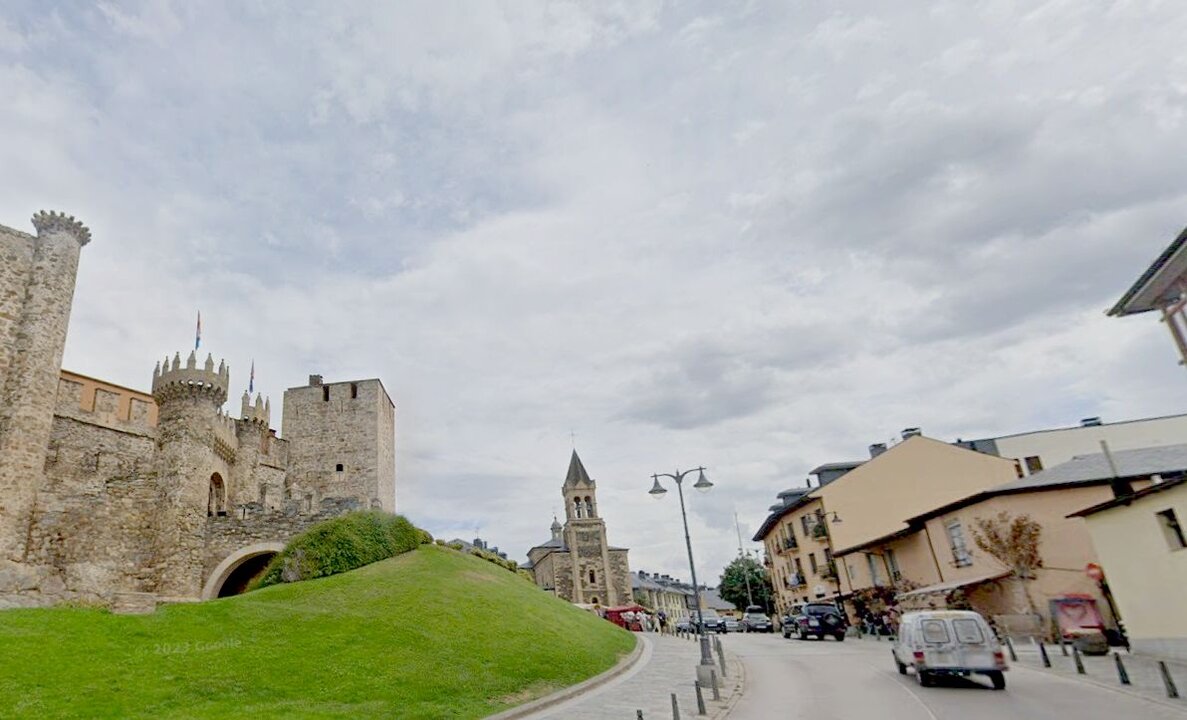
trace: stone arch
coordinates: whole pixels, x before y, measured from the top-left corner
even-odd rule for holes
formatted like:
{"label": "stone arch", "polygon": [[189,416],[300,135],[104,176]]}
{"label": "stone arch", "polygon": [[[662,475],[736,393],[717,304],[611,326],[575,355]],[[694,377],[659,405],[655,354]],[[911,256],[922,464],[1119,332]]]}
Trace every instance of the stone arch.
{"label": "stone arch", "polygon": [[210,476],[208,498],[208,516],[227,516],[227,494],[226,485],[222,477],[217,471]]}
{"label": "stone arch", "polygon": [[279,542],[263,542],[242,548],[233,552],[220,563],[210,575],[202,591],[202,599],[207,600],[225,596],[223,590],[228,581],[238,570],[241,575],[245,569],[250,569],[253,564],[266,563],[270,558],[284,549],[284,544]]}

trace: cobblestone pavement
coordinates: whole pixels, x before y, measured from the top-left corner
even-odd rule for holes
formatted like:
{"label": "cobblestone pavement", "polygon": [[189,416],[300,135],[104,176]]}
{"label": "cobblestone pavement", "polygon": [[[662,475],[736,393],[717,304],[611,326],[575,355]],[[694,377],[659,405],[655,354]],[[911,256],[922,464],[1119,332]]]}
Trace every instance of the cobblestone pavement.
{"label": "cobblestone pavement", "polygon": [[644,720],[669,720],[673,717],[671,694],[676,694],[681,720],[701,717],[720,718],[741,695],[743,682],[741,665],[730,649],[732,634],[721,637],[722,645],[726,652],[726,677],[720,690],[721,701],[713,701],[711,689],[703,691],[707,712],[706,716],[698,716],[694,684],[696,666],[700,658],[699,646],[695,638],[687,639],[650,633],[640,633],[640,639],[648,644],[638,664],[630,671],[587,693],[529,716],[530,720],[559,719],[574,720],[637,720],[637,712],[642,709]]}
{"label": "cobblestone pavement", "polygon": [[[1069,646],[1065,657],[1059,645],[1045,646],[1052,668],[1043,668],[1039,644],[1026,641],[1013,643],[1018,659],[1012,664],[1106,687],[1178,707],[1187,712],[1187,685],[1187,663],[1167,662],[1168,671],[1180,695],[1181,699],[1169,699],[1157,658],[1138,655],[1130,655],[1123,650],[1106,656],[1080,656],[1086,674],[1080,675],[1077,671],[1072,651]],[[1131,683],[1127,686],[1121,685],[1114,655],[1119,655]]]}

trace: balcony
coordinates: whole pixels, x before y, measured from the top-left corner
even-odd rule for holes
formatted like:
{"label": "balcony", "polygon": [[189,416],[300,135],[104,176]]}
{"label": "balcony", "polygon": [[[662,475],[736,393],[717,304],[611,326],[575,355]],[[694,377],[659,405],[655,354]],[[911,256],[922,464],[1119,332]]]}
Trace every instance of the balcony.
{"label": "balcony", "polygon": [[806,585],[806,581],[800,573],[793,573],[788,574],[785,578],[785,583],[788,588],[797,588]]}
{"label": "balcony", "polygon": [[827,542],[829,539],[827,524],[822,520],[815,523],[812,527],[811,532],[811,536],[818,541]]}
{"label": "balcony", "polygon": [[785,538],[782,542],[780,546],[781,551],[785,552],[798,549],[798,544],[794,538]]}
{"label": "balcony", "polygon": [[820,567],[819,574],[821,578],[835,583],[838,579],[838,574],[835,562],[830,561]]}

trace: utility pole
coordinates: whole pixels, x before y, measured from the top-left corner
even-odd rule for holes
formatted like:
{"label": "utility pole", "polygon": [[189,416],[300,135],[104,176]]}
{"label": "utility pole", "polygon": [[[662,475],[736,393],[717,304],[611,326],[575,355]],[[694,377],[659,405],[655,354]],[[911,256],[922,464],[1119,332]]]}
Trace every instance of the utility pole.
{"label": "utility pole", "polygon": [[[748,602],[748,606],[754,604],[751,587],[749,580],[748,563],[743,562],[742,567],[747,592]],[[745,560],[749,558],[743,551],[743,547],[742,538],[740,530],[740,525],[737,512],[735,510],[735,522],[739,545],[739,558]]]}

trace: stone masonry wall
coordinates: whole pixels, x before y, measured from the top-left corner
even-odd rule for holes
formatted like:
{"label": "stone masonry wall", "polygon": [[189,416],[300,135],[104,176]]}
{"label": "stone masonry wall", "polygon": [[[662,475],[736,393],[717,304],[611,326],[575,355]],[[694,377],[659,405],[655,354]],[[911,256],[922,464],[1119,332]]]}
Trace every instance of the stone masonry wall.
{"label": "stone masonry wall", "polygon": [[[1,265],[13,264],[0,271],[0,338],[4,348],[0,356],[0,469],[0,563],[21,562],[27,541],[27,529],[53,423],[54,393],[61,364],[81,247],[90,239],[89,232],[75,220],[54,214],[39,213],[32,219],[39,232],[36,238],[6,228],[0,234]],[[0,586],[0,593],[13,588]]]}
{"label": "stone masonry wall", "polygon": [[380,411],[385,406],[390,410],[391,403],[378,379],[351,382],[313,385],[285,390],[282,432],[290,444],[289,494],[293,499],[307,498],[312,505],[318,505],[323,498],[355,497],[367,508],[377,504],[390,512],[394,508],[394,473],[393,444],[388,436],[394,433],[394,415]]}

